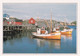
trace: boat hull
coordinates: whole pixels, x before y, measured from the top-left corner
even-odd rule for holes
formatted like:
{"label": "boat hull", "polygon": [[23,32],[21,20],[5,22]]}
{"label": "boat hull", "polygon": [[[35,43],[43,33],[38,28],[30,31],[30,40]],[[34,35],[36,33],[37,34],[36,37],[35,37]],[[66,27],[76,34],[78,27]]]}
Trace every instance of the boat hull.
{"label": "boat hull", "polygon": [[37,35],[39,36],[33,34],[33,37],[36,38],[47,39],[53,39],[58,40],[56,39],[60,40],[61,38],[61,34],[57,35],[52,35],[48,36],[44,35],[46,36],[41,36]]}
{"label": "boat hull", "polygon": [[72,31],[67,31],[65,32],[61,32],[62,35],[67,35],[72,34]]}
{"label": "boat hull", "polygon": [[33,34],[34,38],[36,38],[47,39],[53,39],[58,40],[56,39],[61,39],[61,35],[52,36],[46,37],[48,36],[34,36]]}

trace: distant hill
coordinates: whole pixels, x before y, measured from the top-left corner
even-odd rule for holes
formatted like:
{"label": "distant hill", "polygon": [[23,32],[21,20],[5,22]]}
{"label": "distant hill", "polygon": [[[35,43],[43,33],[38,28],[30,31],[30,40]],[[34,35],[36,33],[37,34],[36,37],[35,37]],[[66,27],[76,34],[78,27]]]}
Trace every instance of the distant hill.
{"label": "distant hill", "polygon": [[11,18],[10,16],[10,19],[13,19],[17,22],[22,22],[22,20],[17,18]]}
{"label": "distant hill", "polygon": [[72,22],[70,23],[76,25],[76,21],[74,21]]}

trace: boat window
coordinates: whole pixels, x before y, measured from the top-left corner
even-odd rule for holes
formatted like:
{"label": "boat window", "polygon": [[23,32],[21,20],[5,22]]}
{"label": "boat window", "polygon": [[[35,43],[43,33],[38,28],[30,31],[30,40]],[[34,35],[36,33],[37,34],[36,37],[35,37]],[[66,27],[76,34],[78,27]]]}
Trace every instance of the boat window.
{"label": "boat window", "polygon": [[43,30],[45,29],[40,29]]}
{"label": "boat window", "polygon": [[54,35],[56,34],[52,34],[50,35]]}

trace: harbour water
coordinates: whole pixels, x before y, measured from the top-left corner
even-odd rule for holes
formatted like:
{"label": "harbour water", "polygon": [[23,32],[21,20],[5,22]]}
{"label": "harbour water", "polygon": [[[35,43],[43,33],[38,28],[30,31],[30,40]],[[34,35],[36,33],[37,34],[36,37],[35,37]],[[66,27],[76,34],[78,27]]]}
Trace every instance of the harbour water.
{"label": "harbour water", "polygon": [[63,35],[61,36],[61,40],[49,40],[41,39],[33,38],[31,34],[32,33],[28,31],[24,31],[19,33],[15,35],[14,34],[10,36],[3,36],[3,53],[76,53],[76,37],[77,39],[76,32],[76,26],[67,26],[74,29],[73,30],[72,35]]}

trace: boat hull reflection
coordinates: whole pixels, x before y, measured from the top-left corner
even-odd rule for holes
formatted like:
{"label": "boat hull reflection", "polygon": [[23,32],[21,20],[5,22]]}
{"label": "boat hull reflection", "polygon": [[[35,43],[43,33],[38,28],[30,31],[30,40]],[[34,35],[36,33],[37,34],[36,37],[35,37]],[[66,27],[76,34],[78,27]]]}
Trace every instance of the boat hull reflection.
{"label": "boat hull reflection", "polygon": [[43,47],[47,45],[48,47],[49,45],[49,49],[53,49],[52,48],[56,49],[60,49],[61,47],[61,40],[54,40],[44,39],[34,38],[37,42],[38,47]]}
{"label": "boat hull reflection", "polygon": [[66,38],[72,40],[72,34],[68,34],[70,35],[62,35],[62,36],[65,40]]}

